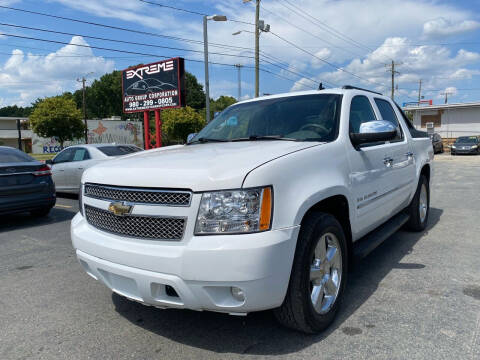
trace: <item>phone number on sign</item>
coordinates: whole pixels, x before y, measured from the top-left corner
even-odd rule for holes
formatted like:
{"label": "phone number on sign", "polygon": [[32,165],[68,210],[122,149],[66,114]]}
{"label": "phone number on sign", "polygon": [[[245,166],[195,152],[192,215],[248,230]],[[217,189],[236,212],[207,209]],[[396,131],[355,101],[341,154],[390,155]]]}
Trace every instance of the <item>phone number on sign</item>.
{"label": "phone number on sign", "polygon": [[163,98],[155,100],[149,100],[139,101],[129,102],[128,105],[129,108],[141,108],[160,105],[161,106],[170,106],[175,105],[175,104],[172,97],[168,97],[170,98]]}

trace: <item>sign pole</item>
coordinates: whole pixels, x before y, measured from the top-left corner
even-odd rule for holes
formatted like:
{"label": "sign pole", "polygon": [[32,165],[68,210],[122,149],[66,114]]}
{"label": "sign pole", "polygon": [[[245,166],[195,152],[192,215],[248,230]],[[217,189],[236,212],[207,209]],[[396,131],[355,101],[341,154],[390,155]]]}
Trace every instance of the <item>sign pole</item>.
{"label": "sign pole", "polygon": [[150,143],[149,124],[149,111],[144,111],[144,128],[145,146],[145,150],[149,150],[150,148]]}
{"label": "sign pole", "polygon": [[156,137],[156,147],[158,148],[162,146],[162,133],[161,124],[162,126],[161,119],[161,114],[159,109],[155,110],[155,117]]}

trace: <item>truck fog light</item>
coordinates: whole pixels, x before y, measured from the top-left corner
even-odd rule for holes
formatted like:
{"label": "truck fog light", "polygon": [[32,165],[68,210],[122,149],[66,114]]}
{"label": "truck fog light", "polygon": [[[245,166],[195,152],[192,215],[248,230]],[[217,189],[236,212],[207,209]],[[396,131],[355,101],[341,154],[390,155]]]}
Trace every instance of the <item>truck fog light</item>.
{"label": "truck fog light", "polygon": [[242,302],[245,300],[245,296],[243,290],[237,287],[231,287],[231,292],[233,297],[237,300],[241,302]]}

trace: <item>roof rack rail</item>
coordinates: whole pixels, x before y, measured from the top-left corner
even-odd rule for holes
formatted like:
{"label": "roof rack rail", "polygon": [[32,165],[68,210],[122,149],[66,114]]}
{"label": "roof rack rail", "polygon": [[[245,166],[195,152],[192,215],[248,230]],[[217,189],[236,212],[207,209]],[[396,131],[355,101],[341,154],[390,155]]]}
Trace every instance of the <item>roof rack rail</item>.
{"label": "roof rack rail", "polygon": [[365,91],[380,95],[382,95],[381,93],[366,89],[362,88],[349,85],[345,85],[341,88],[344,89],[353,89]]}

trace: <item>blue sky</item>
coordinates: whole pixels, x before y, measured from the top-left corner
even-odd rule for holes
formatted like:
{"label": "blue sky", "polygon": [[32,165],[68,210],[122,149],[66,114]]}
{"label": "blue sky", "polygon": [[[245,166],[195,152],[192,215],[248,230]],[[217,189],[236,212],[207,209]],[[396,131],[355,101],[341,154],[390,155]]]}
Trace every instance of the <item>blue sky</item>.
{"label": "blue sky", "polygon": [[[349,84],[373,89],[390,94],[390,78],[385,65],[393,60],[398,64],[396,99],[399,103],[417,100],[419,80],[422,79],[422,96],[442,104],[445,90],[449,93],[449,102],[467,102],[480,100],[480,1],[397,0],[262,0],[261,18],[271,25],[272,33],[261,34],[262,68],[259,93],[276,93],[316,88],[321,81],[328,87]],[[89,82],[114,69],[121,70],[131,65],[156,61],[161,56],[186,57],[186,69],[194,74],[204,83],[202,32],[202,19],[200,15],[185,13],[135,0],[0,0],[1,5],[147,32],[162,36],[133,33],[0,8],[0,19],[2,24],[32,27],[69,33],[83,36],[63,35],[4,25],[0,25],[0,33],[57,41],[61,43],[49,43],[36,40],[0,35],[0,106],[16,104],[26,106],[37,98],[75,90],[81,85],[75,79],[87,75]],[[247,22],[209,22],[210,60],[230,66],[210,64],[211,96],[229,95],[237,96],[237,71],[233,64],[242,64],[242,98],[252,97],[254,88],[253,53],[254,42],[253,31],[254,8],[252,3],[243,4],[241,0],[196,1],[191,0],[150,0],[159,3],[208,14],[225,14],[229,19]],[[74,46],[68,43],[156,55],[146,56]],[[88,38],[87,35],[117,40],[146,43],[154,46],[134,45]],[[160,46],[181,48],[186,50],[165,49]],[[231,34],[240,30],[245,31],[235,37]],[[165,38],[163,34],[180,39]]]}

